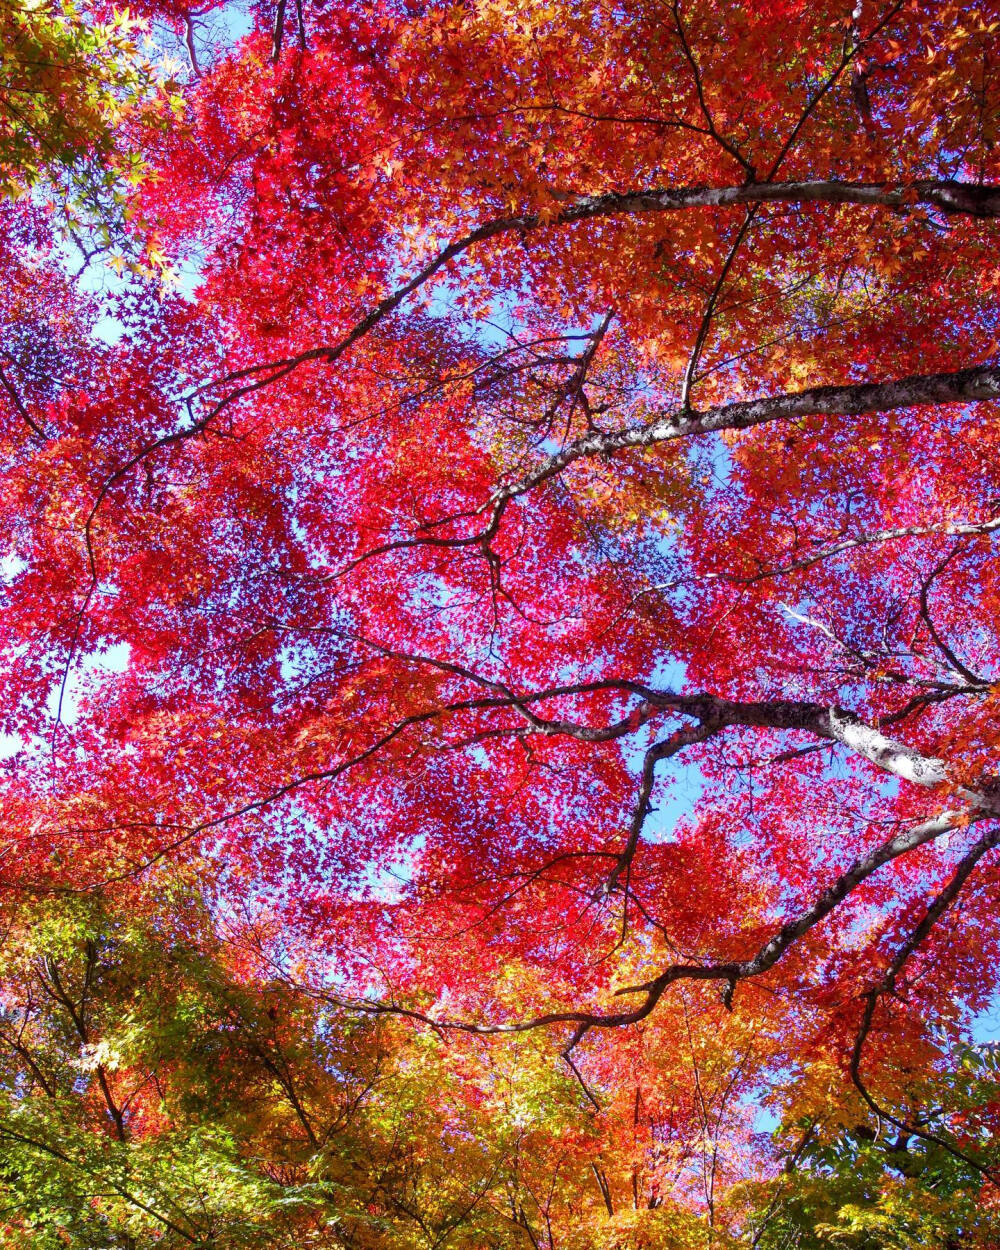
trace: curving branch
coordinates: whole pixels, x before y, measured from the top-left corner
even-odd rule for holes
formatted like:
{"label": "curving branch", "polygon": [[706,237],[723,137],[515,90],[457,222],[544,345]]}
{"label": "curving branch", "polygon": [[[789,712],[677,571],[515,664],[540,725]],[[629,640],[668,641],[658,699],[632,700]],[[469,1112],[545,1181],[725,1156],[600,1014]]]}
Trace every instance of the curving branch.
{"label": "curving branch", "polygon": [[968,1154],[938,1135],[895,1116],[878,1103],[868,1089],[861,1075],[861,1067],[864,1049],[873,1025],[876,1008],[881,997],[895,993],[897,980],[905,964],[925,940],[933,928],[954,902],[979,861],[1000,843],[1000,828],[994,828],[977,841],[962,858],[949,882],[928,906],[923,918],[897,953],[881,981],[870,989],[865,996],[865,1009],[852,1052],[849,1068],[852,1082],[868,1107],[881,1120],[892,1124],[903,1133],[940,1146],[949,1153],[967,1163],[1000,1189],[1000,1177]]}
{"label": "curving branch", "polygon": [[[384,297],[337,342],[309,349],[296,355],[235,370],[194,389],[183,398],[193,419],[182,427],[147,440],[102,480],[84,524],[84,546],[90,580],[77,613],[59,691],[52,744],[53,757],[67,688],[85,620],[99,580],[94,534],[97,517],[114,487],[154,453],[204,434],[221,414],[235,403],[282,379],[309,362],[334,363],[450,263],[480,243],[506,233],[523,234],[543,227],[565,225],[597,218],[771,202],[857,204],[908,212],[914,206],[932,207],[943,212],[983,218],[1000,217],[1000,185],[979,186],[950,180],[925,180],[907,184],[841,182],[835,179],[783,183],[753,182],[739,187],[658,189],[583,197],[554,212],[527,213],[488,221],[442,249],[413,276]],[[1000,370],[987,366],[947,374],[919,375],[890,383],[814,388],[803,392],[720,406],[700,412],[687,409],[645,426],[605,434],[595,431],[572,443],[523,478],[499,489],[478,511],[491,513],[484,532],[468,538],[424,538],[385,544],[351,562],[345,572],[371,556],[419,545],[460,547],[478,545],[494,571],[496,558],[489,547],[508,502],[558,473],[575,460],[723,429],[740,429],[778,419],[815,414],[851,415],[925,404],[996,398],[1000,391]],[[195,417],[194,401],[227,386],[232,387]]]}
{"label": "curving branch", "polygon": [[960,543],[956,543],[922,581],[919,595],[920,615],[933,642],[945,659],[952,673],[973,687],[988,688],[989,682],[974,672],[960,659],[946,639],[941,634],[932,617],[929,597],[932,584],[944,571],[960,550]]}
{"label": "curving branch", "polygon": [[[924,789],[950,794],[962,800],[962,805],[898,833],[856,860],[803,911],[789,919],[752,957],[704,963],[687,961],[670,964],[648,981],[616,991],[619,996],[641,995],[638,1005],[618,1011],[564,1010],[497,1024],[439,1019],[390,1003],[347,1004],[368,1012],[403,1014],[437,1027],[476,1033],[518,1032],[553,1025],[574,1025],[569,1052],[590,1029],[622,1027],[646,1019],[672,984],[682,980],[724,981],[723,999],[729,1006],[736,984],[769,971],[810,929],[817,925],[878,869],[947,832],[1000,814],[1000,790],[986,777],[977,788],[956,783],[945,762],[895,740],[846,709],[810,701],[782,700],[738,701],[706,693],[685,694],[656,689],[639,682],[609,679],[521,694],[462,665],[366,643],[377,651],[410,664],[425,665],[484,689],[483,696],[460,698],[408,716],[384,730],[366,747],[333,765],[297,776],[275,790],[191,825],[172,825],[179,836],[133,870],[141,871],[191,840],[230,821],[261,810],[307,785],[333,781],[354,767],[371,759],[409,730],[456,713],[503,710],[518,713],[527,723],[524,733],[567,735],[595,743],[621,737],[662,712],[692,718],[694,725],[681,728],[646,752],[639,797],[625,849],[613,862],[604,886],[590,901],[604,897],[628,874],[647,812],[657,763],[730,727],[802,732],[839,744],[892,775]],[[541,715],[536,709],[544,701],[600,691],[615,692],[642,700],[627,717],[592,727]],[[163,823],[138,821],[129,827],[164,830]]]}
{"label": "curving branch", "polygon": [[722,208],[773,203],[855,205],[906,213],[918,208],[933,209],[948,215],[987,219],[1000,218],[1000,184],[976,185],[953,180],[920,180],[910,183],[873,183],[820,179],[779,183],[755,181],[742,185],[717,188],[653,188],[580,197],[561,207],[497,218],[479,225],[439,251],[407,281],[388,294],[335,343],[320,345],[295,355],[234,370],[195,389],[190,398],[234,384],[236,388],[221,398],[186,434],[194,433],[237,400],[288,375],[303,364],[316,361],[332,364],[448,264],[480,244],[505,234],[525,235],[530,232],[604,218],[653,215],[702,208]]}
{"label": "curving branch", "polygon": [[[808,702],[773,700],[754,702],[736,702],[709,695],[676,696],[662,695],[652,699],[697,719],[696,728],[678,731],[670,738],[647,751],[641,777],[639,799],[624,848],[597,897],[610,893],[632,866],[649,806],[656,764],[694,742],[704,741],[729,726],[805,731],[822,740],[837,742],[895,777],[926,789],[945,788],[951,781],[944,761],[929,757],[893,739],[845,709]],[[988,781],[978,791],[959,785],[954,791],[978,813],[1000,815],[1000,801]]]}
{"label": "curving branch", "polygon": [[748,576],[713,574],[705,575],[705,579],[723,580],[737,584],[748,584],[805,570],[817,564],[852,550],[910,538],[939,537],[970,537],[990,535],[1000,529],[1000,517],[994,517],[981,522],[944,522],[937,524],[904,526],[866,533],[831,543],[819,550],[778,567]]}
{"label": "curving branch", "polygon": [[617,1012],[573,1010],[550,1012],[523,1020],[492,1024],[436,1017],[392,1002],[350,1001],[323,995],[339,1006],[370,1014],[391,1014],[411,1018],[439,1030],[454,1030],[473,1034],[488,1035],[524,1032],[550,1026],[569,1025],[576,1026],[564,1053],[570,1053],[590,1029],[613,1029],[641,1022],[652,1013],[670,986],[682,980],[719,981],[728,983],[724,1001],[731,1003],[732,990],[738,982],[757,977],[769,970],[810,930],[817,925],[880,867],[969,822],[968,814],[951,810],[899,833],[857,859],[801,913],[787,921],[776,934],[749,959],[701,964],[673,963],[650,981],[616,991],[618,996],[643,995],[638,1006]]}
{"label": "curving branch", "polygon": [[12,405],[19,416],[29,428],[36,439],[44,442],[46,438],[45,431],[32,416],[24,402],[17,388],[3,367],[0,365],[0,385],[6,393]]}
{"label": "curving branch", "polygon": [[711,433],[749,429],[778,421],[813,416],[854,416],[925,406],[1000,399],[1000,367],[985,365],[952,372],[912,376],[887,382],[816,387],[762,398],[712,406],[701,411],[679,410],[650,423],[607,432],[591,431],[548,456],[522,477],[497,488],[486,502],[468,516],[487,514],[487,523],[479,532],[459,537],[424,535],[383,543],[360,554],[327,577],[332,581],[344,576],[371,558],[426,546],[456,549],[476,547],[488,550],[509,504],[558,475],[578,460],[616,455],[622,451],[641,449]]}

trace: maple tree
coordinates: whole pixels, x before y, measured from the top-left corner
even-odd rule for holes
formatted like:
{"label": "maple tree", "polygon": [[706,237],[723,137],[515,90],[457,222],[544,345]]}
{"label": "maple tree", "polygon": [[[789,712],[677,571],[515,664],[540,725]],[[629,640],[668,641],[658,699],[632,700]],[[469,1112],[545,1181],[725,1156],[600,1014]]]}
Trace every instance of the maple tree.
{"label": "maple tree", "polygon": [[[127,45],[109,43],[97,121],[58,85],[3,160],[21,196],[2,206],[3,667],[3,901],[10,909],[3,1032],[10,1236],[31,1244],[245,1244],[626,1246],[993,1245],[1000,1207],[996,1072],[969,1033],[998,991],[997,562],[1000,502],[996,323],[1000,10],[947,0],[571,3],[255,4],[248,34],[198,43],[209,11],[149,0],[141,14],[188,53],[182,107],[157,67],[136,82]],[[42,199],[35,132],[51,112],[78,151],[77,129],[100,125],[122,211],[104,237],[122,274],[104,293],[81,290],[57,244],[66,211]],[[97,7],[80,28],[100,32],[124,21]],[[116,113],[122,83],[146,103]]]}
{"label": "maple tree", "polygon": [[144,167],[139,143],[131,133],[140,117],[147,127],[183,105],[167,75],[168,61],[151,59],[140,47],[143,23],[125,11],[65,3],[31,3],[26,0],[8,0],[0,8],[4,61],[0,79],[0,197],[22,200],[32,192],[46,196],[51,208],[59,207],[59,229],[88,256],[116,247],[119,263],[142,264],[134,254],[136,241],[123,220],[130,190],[140,181]]}

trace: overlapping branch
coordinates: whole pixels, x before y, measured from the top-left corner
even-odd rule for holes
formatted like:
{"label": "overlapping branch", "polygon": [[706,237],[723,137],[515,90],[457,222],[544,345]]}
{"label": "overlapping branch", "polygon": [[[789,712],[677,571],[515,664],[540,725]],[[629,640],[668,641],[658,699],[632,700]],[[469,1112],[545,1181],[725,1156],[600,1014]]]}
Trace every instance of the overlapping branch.
{"label": "overlapping branch", "polygon": [[[406,663],[427,665],[488,688],[484,697],[457,699],[407,717],[383,732],[367,747],[329,767],[298,776],[268,794],[181,830],[179,837],[152,857],[150,864],[203,833],[268,806],[309,784],[332,781],[381,752],[409,729],[457,713],[503,709],[521,714],[530,732],[571,736],[594,743],[620,737],[661,713],[690,717],[694,725],[679,729],[647,751],[640,784],[640,792],[627,842],[594,900],[607,896],[630,870],[648,810],[656,763],[732,727],[802,732],[841,745],[891,775],[928,790],[936,790],[959,799],[963,805],[898,833],[858,859],[814,900],[811,906],[790,920],[750,959],[702,963],[673,963],[647,982],[618,991],[620,995],[642,995],[642,1000],[635,1008],[614,1012],[567,1010],[495,1026],[435,1019],[388,1004],[363,1004],[363,1010],[403,1011],[437,1026],[487,1033],[516,1031],[559,1024],[575,1025],[571,1049],[590,1028],[614,1028],[637,1022],[650,1014],[670,986],[681,979],[725,981],[727,1004],[737,983],[768,971],[802,936],[821,921],[878,868],[949,831],[1000,814],[1000,796],[988,777],[976,788],[956,783],[945,762],[897,741],[845,709],[809,701],[781,700],[737,701],[705,693],[683,694],[659,690],[640,683],[610,679],[519,695],[501,683],[455,663],[375,648]],[[532,704],[602,690],[638,696],[642,703],[628,716],[604,726],[589,726],[539,715]]]}
{"label": "overlapping branch", "polygon": [[867,854],[859,857],[804,910],[790,920],[749,959],[706,963],[673,963],[648,982],[618,990],[620,996],[642,995],[642,1001],[634,1008],[613,1012],[571,1010],[543,1013],[531,1018],[495,1024],[440,1018],[394,1003],[338,1000],[338,1004],[371,1014],[395,1014],[414,1019],[438,1029],[488,1035],[523,1032],[551,1026],[570,1025],[575,1027],[565,1051],[570,1052],[590,1030],[618,1028],[641,1022],[652,1013],[670,986],[682,980],[719,981],[727,983],[725,999],[730,1004],[732,991],[738,982],[757,977],[771,969],[806,933],[817,925],[879,868],[969,821],[967,813],[948,811],[893,836]]}
{"label": "overlapping branch", "polygon": [[578,461],[611,456],[626,450],[644,449],[705,434],[748,429],[784,420],[815,416],[856,416],[922,406],[991,400],[1000,398],[1000,367],[985,365],[952,372],[912,376],[887,382],[815,387],[777,395],[713,406],[705,409],[671,412],[655,421],[610,432],[592,431],[549,455],[521,477],[497,488],[486,502],[475,511],[487,518],[482,530],[458,537],[425,534],[380,544],[358,555],[331,575],[340,578],[373,557],[420,547],[457,548],[489,547],[509,504],[550,480]]}
{"label": "overlapping branch", "polygon": [[918,208],[933,209],[948,215],[987,219],[1000,218],[1000,186],[971,184],[954,180],[920,180],[903,184],[817,179],[787,182],[753,181],[742,185],[722,187],[653,188],[580,197],[555,209],[506,216],[482,223],[440,250],[405,282],[389,293],[336,342],[317,346],[294,355],[228,372],[197,389],[192,397],[227,387],[234,387],[208,408],[192,429],[199,430],[236,401],[284,377],[302,365],[312,362],[333,363],[447,266],[481,244],[505,234],[523,235],[540,229],[567,226],[598,219],[655,215],[694,209],[760,205],[778,203],[801,206],[807,204],[856,205],[904,213]]}

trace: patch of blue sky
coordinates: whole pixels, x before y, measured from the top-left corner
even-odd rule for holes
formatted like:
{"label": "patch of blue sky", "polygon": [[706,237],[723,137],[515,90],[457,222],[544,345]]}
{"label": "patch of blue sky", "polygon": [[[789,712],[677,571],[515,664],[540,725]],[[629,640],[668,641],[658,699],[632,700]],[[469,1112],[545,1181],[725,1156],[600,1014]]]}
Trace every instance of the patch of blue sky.
{"label": "patch of blue sky", "polygon": [[1000,1044],[1000,992],[996,992],[993,996],[988,1006],[972,1017],[969,1026],[969,1031],[972,1041],[978,1044],[991,1043]]}
{"label": "patch of blue sky", "polygon": [[[96,675],[122,673],[128,668],[130,650],[126,642],[110,642],[81,657],[68,676],[62,702],[61,717],[63,724],[71,724],[76,720],[80,701],[90,680]],[[0,584],[11,586],[27,566],[22,558],[12,552],[0,558]],[[0,734],[0,759],[12,758],[28,745],[20,738]],[[48,696],[47,709],[50,718],[54,721],[59,711],[60,689],[55,685]]]}
{"label": "patch of blue sky", "polygon": [[[705,783],[704,777],[697,764],[682,756],[667,764],[672,764],[668,782],[660,786],[654,793],[654,805],[643,827],[643,839],[651,844],[676,841],[678,826],[693,815],[703,794]],[[651,675],[651,685],[658,689],[681,692],[686,686],[686,666],[676,657],[664,656]],[[637,775],[642,762],[641,758],[630,762]]]}
{"label": "patch of blue sky", "polygon": [[[49,692],[46,708],[50,722],[54,724],[58,716],[63,725],[70,726],[78,719],[81,701],[94,678],[123,673],[128,667],[130,651],[128,644],[119,641],[82,656],[69,672],[64,692],[58,683]],[[0,734],[0,761],[14,759],[30,746],[47,749],[49,740],[39,735],[28,741],[18,735]]]}
{"label": "patch of blue sky", "polygon": [[14,553],[10,552],[0,558],[0,583],[10,586],[27,567],[23,559]]}
{"label": "patch of blue sky", "polygon": [[[121,273],[108,262],[112,253],[92,255],[68,236],[62,243],[63,262],[68,272],[75,275],[79,290],[104,302],[105,309],[89,329],[93,338],[112,346],[120,341],[125,328],[113,310],[114,300],[124,294],[132,280],[127,271]],[[208,13],[191,16],[191,38],[200,70],[204,72],[224,52],[234,46],[254,29],[250,0],[231,0]],[[195,75],[187,44],[167,23],[153,21],[147,37],[148,49],[160,54],[165,70],[179,70],[187,63],[192,79]],[[173,265],[171,273],[171,290],[190,300],[201,282],[205,256],[203,250],[193,249]]]}
{"label": "patch of blue sky", "polygon": [[752,1128],[754,1133],[771,1136],[775,1133],[780,1125],[780,1116],[764,1103],[749,1099],[744,1104],[753,1111]]}
{"label": "patch of blue sky", "polygon": [[[0,584],[11,585],[27,566],[23,560],[14,553],[8,553],[0,558]],[[18,737],[4,734],[0,734],[0,760],[5,760],[13,758],[23,750],[25,743]]]}
{"label": "patch of blue sky", "polygon": [[372,898],[387,904],[393,904],[402,900],[406,888],[412,880],[419,859],[426,845],[426,837],[422,834],[416,834],[400,848],[395,857],[383,863],[366,865],[361,874],[356,889],[356,896]]}
{"label": "patch of blue sky", "polygon": [[64,725],[73,725],[78,718],[81,702],[93,680],[126,672],[129,663],[130,647],[126,642],[110,642],[101,648],[82,655],[72,667],[67,677],[64,691],[58,684],[51,689],[47,702],[47,711],[54,722],[58,715]]}
{"label": "patch of blue sky", "polygon": [[[203,13],[191,14],[190,34],[198,69],[203,73],[210,68],[221,52],[232,47],[252,31],[254,24],[250,0],[229,0],[229,2]],[[169,24],[153,21],[149,34],[149,42],[169,56],[180,72],[186,66],[191,76],[195,77],[195,68],[187,42]]]}

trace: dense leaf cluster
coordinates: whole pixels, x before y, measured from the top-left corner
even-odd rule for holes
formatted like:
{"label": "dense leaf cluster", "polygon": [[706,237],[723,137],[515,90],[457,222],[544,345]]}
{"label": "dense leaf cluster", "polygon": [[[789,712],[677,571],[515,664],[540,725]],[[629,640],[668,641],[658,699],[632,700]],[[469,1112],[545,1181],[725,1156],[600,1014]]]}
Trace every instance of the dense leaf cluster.
{"label": "dense leaf cluster", "polygon": [[998,332],[1000,7],[957,0],[545,0],[212,4],[143,2],[142,15],[27,1],[0,10],[6,52],[0,70],[0,732],[0,905],[5,924],[0,979],[0,1237],[24,1247],[250,1246],[615,1248],[990,1248],[1000,1238],[1000,1094],[992,1049],[1000,940]]}

